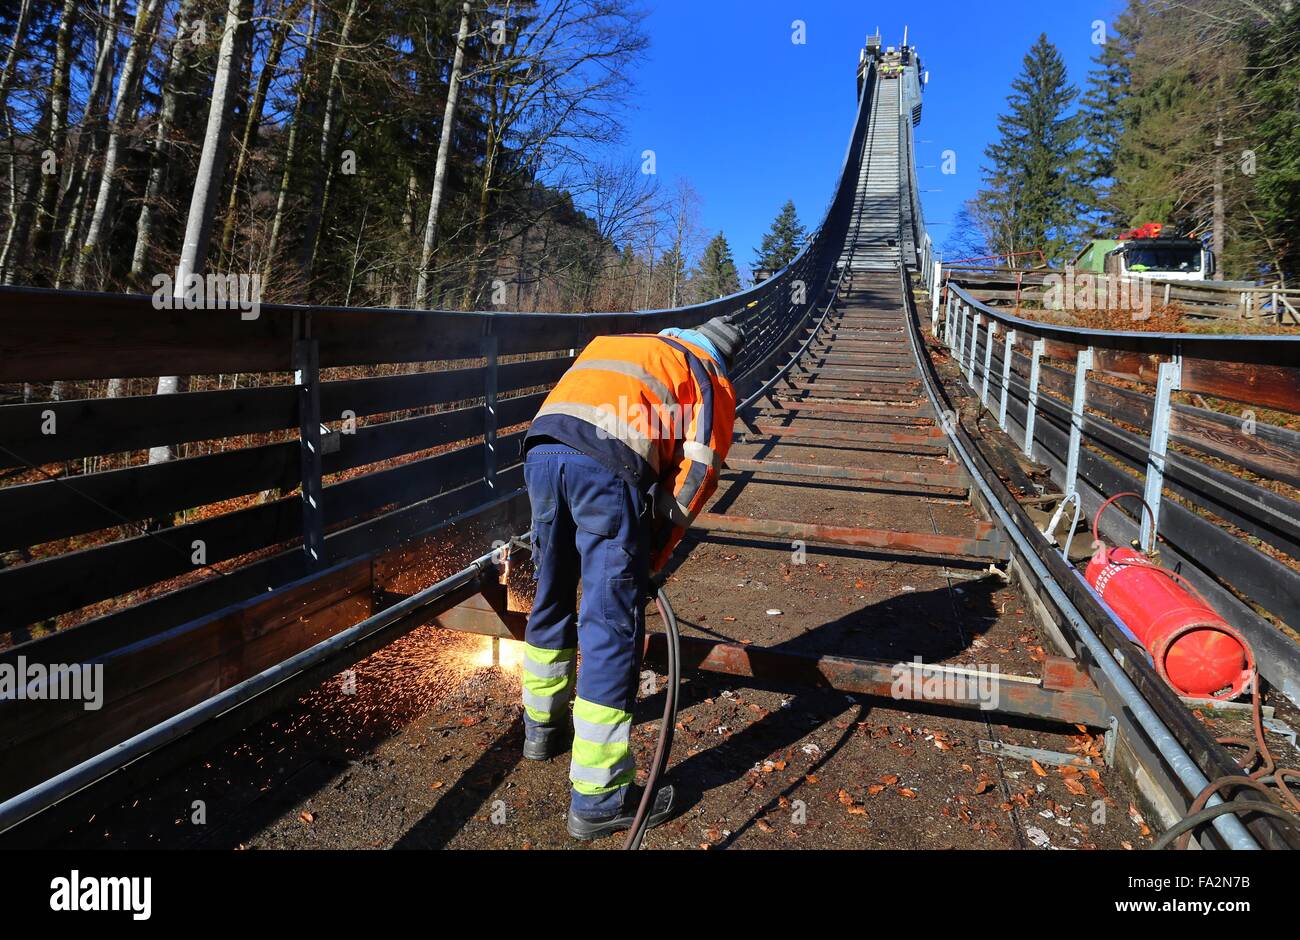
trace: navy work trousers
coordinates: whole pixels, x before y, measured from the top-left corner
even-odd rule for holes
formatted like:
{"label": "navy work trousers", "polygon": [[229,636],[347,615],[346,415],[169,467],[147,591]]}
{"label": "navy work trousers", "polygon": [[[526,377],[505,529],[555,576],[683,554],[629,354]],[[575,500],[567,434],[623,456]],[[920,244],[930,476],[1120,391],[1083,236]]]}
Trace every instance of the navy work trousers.
{"label": "navy work trousers", "polygon": [[[541,443],[527,451],[524,474],[530,499],[537,584],[535,600],[527,624],[523,673],[526,736],[535,741],[563,732],[574,682],[576,651],[581,655],[573,704],[574,740],[570,772],[572,809],[580,817],[595,819],[620,814],[636,771],[630,746],[631,715],[636,698],[644,632],[644,605],[649,584],[650,508],[645,495],[589,456],[564,445]],[[579,584],[582,590],[580,612],[576,598]]]}

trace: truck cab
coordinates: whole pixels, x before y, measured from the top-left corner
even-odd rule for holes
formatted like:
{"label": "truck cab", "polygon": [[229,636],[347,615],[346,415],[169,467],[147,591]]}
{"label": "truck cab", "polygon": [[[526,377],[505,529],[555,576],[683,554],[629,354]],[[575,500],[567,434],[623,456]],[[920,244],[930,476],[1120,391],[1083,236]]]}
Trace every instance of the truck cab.
{"label": "truck cab", "polygon": [[1202,281],[1213,276],[1215,268],[1215,254],[1195,238],[1162,236],[1158,223],[1131,231],[1113,240],[1104,239],[1094,240],[1075,258],[1074,265],[1077,270],[1103,274],[1164,280]]}

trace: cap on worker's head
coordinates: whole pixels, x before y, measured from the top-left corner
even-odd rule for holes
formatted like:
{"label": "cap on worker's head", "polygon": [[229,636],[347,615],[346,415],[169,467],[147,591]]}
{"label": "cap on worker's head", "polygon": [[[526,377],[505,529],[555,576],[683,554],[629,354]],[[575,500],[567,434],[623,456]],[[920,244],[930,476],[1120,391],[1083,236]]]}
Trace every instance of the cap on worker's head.
{"label": "cap on worker's head", "polygon": [[745,343],[745,330],[739,322],[735,322],[730,316],[713,318],[696,329],[711,342],[723,359],[726,367],[731,368],[736,356]]}

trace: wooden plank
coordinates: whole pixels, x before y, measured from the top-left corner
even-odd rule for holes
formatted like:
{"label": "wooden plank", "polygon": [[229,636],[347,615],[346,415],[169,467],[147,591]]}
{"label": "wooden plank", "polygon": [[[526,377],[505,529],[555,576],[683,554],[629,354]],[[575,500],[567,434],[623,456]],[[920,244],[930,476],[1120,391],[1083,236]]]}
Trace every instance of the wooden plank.
{"label": "wooden plank", "polygon": [[943,557],[966,557],[990,559],[1006,558],[1006,551],[993,541],[986,538],[944,535],[873,528],[844,527],[780,520],[750,518],[704,512],[699,515],[693,528],[703,533],[751,536],[784,540],[818,542],[853,547],[896,551]]}
{"label": "wooden plank", "polygon": [[[299,443],[291,441],[154,464],[51,480],[0,489],[0,516],[8,522],[0,534],[0,549],[22,547],[138,521],[270,489],[290,490],[297,486],[300,476]],[[483,424],[483,405],[361,427],[351,434],[339,434],[340,449],[323,456],[323,469],[327,475],[480,435]],[[504,428],[531,419],[547,393],[543,392],[504,400],[497,406],[500,423]]]}
{"label": "wooden plank", "polygon": [[[297,495],[194,522],[0,571],[0,594],[10,599],[0,614],[0,628],[18,627],[193,571],[195,542],[202,542],[208,565],[301,538],[301,511]],[[464,484],[483,472],[482,444],[477,444],[329,485],[324,488],[322,506],[326,526],[338,526],[365,512],[429,497]],[[523,431],[498,438],[498,452],[503,465],[508,465],[522,443]]]}
{"label": "wooden plank", "polygon": [[[188,621],[197,619],[230,605],[233,599],[258,598],[302,578],[320,573],[308,568],[300,548],[294,547],[248,563],[221,576],[199,581],[118,609],[59,632],[28,641],[0,653],[0,662],[10,662],[25,651],[39,647],[47,662],[85,662],[127,644],[138,643]],[[498,471],[498,488],[505,498],[489,491],[480,480],[326,534],[327,557],[344,559],[366,557],[434,529],[483,505],[491,507],[482,517],[490,521],[501,515],[507,525],[519,524],[527,528],[527,502],[523,492],[522,465],[517,465]],[[510,511],[503,517],[501,507]]]}
{"label": "wooden plank", "polygon": [[[811,427],[783,426],[755,424],[758,435],[778,438],[787,441],[819,441],[848,444],[874,445],[885,444],[908,448],[905,452],[935,456],[947,454],[946,447],[939,443],[944,433],[938,428],[931,428],[928,433],[897,433],[854,430],[848,431]],[[742,428],[735,435],[739,440],[754,437]]]}
{"label": "wooden plank", "polygon": [[[295,319],[308,311],[291,305],[263,304],[255,319],[245,320],[240,310],[158,310],[149,296],[60,291],[26,288],[0,288],[0,382],[43,381],[123,377],[288,371]],[[715,302],[678,310],[641,313],[579,314],[490,313],[312,306],[312,335],[319,341],[321,367],[473,359],[480,355],[482,336],[490,331],[498,337],[500,356],[583,347],[596,334],[656,331],[669,326],[694,326],[719,313],[731,312],[732,306]],[[775,279],[758,289],[766,294],[784,289],[785,279]]]}
{"label": "wooden plank", "polygon": [[188,524],[1,570],[0,591],[9,599],[0,613],[0,628],[12,629],[194,571],[196,566],[192,560],[196,542],[202,543],[208,565],[289,541],[301,536],[301,506],[296,495]]}
{"label": "wooden plank", "polygon": [[[478,444],[415,461],[333,484],[325,488],[323,508],[326,525],[335,525],[379,508],[410,503],[464,484],[482,473],[483,445]],[[525,433],[521,432],[498,436],[496,443],[497,458],[503,466],[518,461]],[[471,462],[476,458],[479,462],[476,469]]]}
{"label": "wooden plank", "polygon": [[[296,388],[287,385],[116,398],[33,403],[0,407],[0,468],[142,449],[148,447],[298,428]],[[321,411],[326,422],[339,420],[346,409],[359,417],[482,397],[487,371],[480,367],[326,382],[321,385]],[[523,388],[552,385],[573,362],[573,357],[565,356],[499,365],[499,392],[503,394]],[[55,433],[45,433],[47,411],[53,413]]]}
{"label": "wooden plank", "polygon": [[[1171,421],[1171,438],[1178,443],[1197,449],[1206,454],[1235,462],[1257,474],[1300,488],[1300,446],[1284,441],[1296,433],[1260,423],[1256,425],[1253,433],[1244,433],[1241,420],[1224,416],[1214,418],[1175,406]],[[1271,434],[1276,434],[1282,441],[1269,439]]]}
{"label": "wooden plank", "polygon": [[73,535],[170,515],[176,511],[275,488],[292,489],[297,485],[299,474],[299,444],[294,441],[249,448],[242,448],[205,456],[84,475],[64,477],[0,489],[0,514],[7,522],[0,534],[0,550],[41,544]]}
{"label": "wooden plank", "polygon": [[834,382],[810,381],[787,378],[784,384],[790,388],[821,398],[874,401],[916,402],[921,396],[920,390],[914,385],[910,387],[898,384],[868,384],[864,383],[846,384]]}
{"label": "wooden plank", "polygon": [[[265,654],[281,653],[284,659],[303,648],[294,642],[284,643],[295,623],[310,623],[321,610],[335,608],[352,597],[363,601],[357,620],[369,615],[371,604],[371,562],[355,561],[331,569],[328,573],[289,590],[273,592],[250,607],[234,607],[135,644],[112,650],[93,661],[104,666],[103,709],[109,713],[139,690],[203,663],[213,667],[212,675],[221,689],[270,665]],[[0,702],[0,748],[9,748],[74,720],[84,729],[100,716],[82,716],[83,704],[77,701],[47,702],[37,711],[17,701]],[[263,641],[270,636],[279,639],[279,650]],[[42,647],[38,643],[24,655],[39,655]]]}
{"label": "wooden plank", "polygon": [[1154,385],[1158,376],[1158,366],[1169,357],[1112,349],[1095,348],[1094,352],[1093,371],[1107,374],[1120,378]]}
{"label": "wooden plank", "polygon": [[784,476],[823,479],[834,479],[936,488],[965,492],[968,488],[964,476],[954,472],[934,473],[784,462],[770,459],[752,460],[729,457],[723,472],[753,474],[759,476]]}
{"label": "wooden plank", "polygon": [[[0,469],[140,449],[152,446],[222,438],[297,427],[297,393],[293,385],[115,398],[41,402],[0,407]],[[53,413],[54,434],[43,433],[47,412]]]}
{"label": "wooden plank", "polygon": [[[1171,423],[1171,440],[1211,456],[1237,464],[1258,475],[1300,487],[1300,433],[1263,422],[1256,422],[1250,434],[1243,431],[1243,418],[1175,403]],[[1151,396],[1090,380],[1088,384],[1088,405],[1134,427],[1149,428],[1152,408]]]}
{"label": "wooden plank", "polygon": [[[1200,509],[1211,513],[1250,536],[1268,543],[1294,557],[1300,556],[1300,504],[1251,482],[1177,453],[1169,453],[1167,457],[1165,487]],[[1089,414],[1084,423],[1085,441],[1140,472],[1145,472],[1147,461],[1147,438],[1127,431],[1108,421]],[[1041,414],[1064,434],[1069,434],[1068,404],[1040,400]]]}
{"label": "wooden plank", "polygon": [[844,383],[858,382],[863,384],[896,383],[900,386],[916,387],[920,384],[915,369],[881,370],[851,369],[823,367],[809,367],[796,374],[816,378],[821,377]]}
{"label": "wooden plank", "polygon": [[1272,408],[1295,414],[1300,413],[1300,367],[1292,367],[1192,358],[1183,358],[1181,390],[1233,400],[1256,407]]}

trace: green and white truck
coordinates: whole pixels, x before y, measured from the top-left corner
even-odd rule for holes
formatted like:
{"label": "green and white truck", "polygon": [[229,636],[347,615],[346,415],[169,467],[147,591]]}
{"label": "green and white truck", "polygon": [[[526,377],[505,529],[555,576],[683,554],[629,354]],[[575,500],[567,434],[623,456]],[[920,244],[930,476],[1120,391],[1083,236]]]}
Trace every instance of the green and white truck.
{"label": "green and white truck", "polygon": [[1076,271],[1164,280],[1203,281],[1213,276],[1215,268],[1215,254],[1195,238],[1162,236],[1160,223],[1151,223],[1128,232],[1116,239],[1096,239],[1089,243],[1072,262]]}

